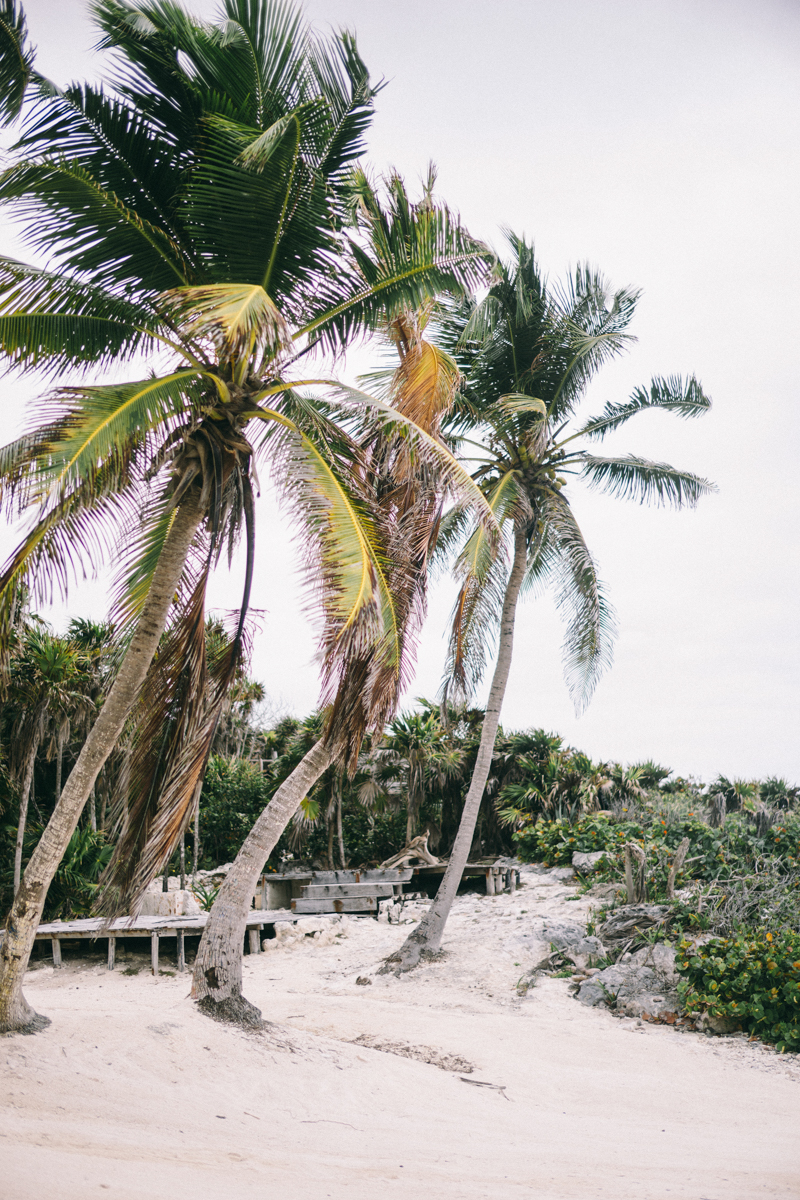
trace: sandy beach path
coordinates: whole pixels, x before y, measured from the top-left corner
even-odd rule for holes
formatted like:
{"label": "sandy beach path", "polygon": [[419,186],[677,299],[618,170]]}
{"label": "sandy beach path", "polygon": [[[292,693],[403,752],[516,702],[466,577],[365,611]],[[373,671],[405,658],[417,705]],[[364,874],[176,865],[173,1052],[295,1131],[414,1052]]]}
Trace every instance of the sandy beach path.
{"label": "sandy beach path", "polygon": [[[0,1038],[0,1197],[4,1200],[77,1200],[106,1196],[119,1200],[175,1200],[184,1194],[234,1200],[365,1200],[424,1195],[456,1200],[573,1200],[755,1200],[762,1197],[800,1197],[800,1064],[754,1045],[643,1025],[582,1006],[568,995],[566,980],[546,979],[522,998],[514,986],[531,959],[535,919],[545,914],[574,920],[589,908],[563,881],[533,875],[515,896],[459,898],[445,938],[445,957],[402,979],[375,975],[381,960],[409,929],[349,918],[334,945],[306,942],[245,959],[245,992],[276,1026],[266,1035],[247,1035],[201,1017],[188,998],[189,976],[128,975],[86,962],[30,972],[25,993],[53,1024],[39,1036]],[[456,1055],[475,1069],[446,1070],[422,1059]]]}

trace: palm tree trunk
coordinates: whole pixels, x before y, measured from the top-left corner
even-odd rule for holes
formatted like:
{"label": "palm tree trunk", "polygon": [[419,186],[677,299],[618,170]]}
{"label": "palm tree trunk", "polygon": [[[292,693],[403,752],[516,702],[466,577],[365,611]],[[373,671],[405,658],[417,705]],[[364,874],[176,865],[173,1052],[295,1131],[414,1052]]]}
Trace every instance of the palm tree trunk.
{"label": "palm tree trunk", "polygon": [[334,779],[332,786],[331,794],[326,814],[326,819],[328,839],[327,859],[329,870],[335,870],[334,853],[335,823],[336,803],[336,788]]}
{"label": "palm tree trunk", "polygon": [[39,738],[34,733],[29,749],[24,768],[20,793],[20,803],[18,829],[15,850],[13,882],[14,893],[15,897],[20,887],[23,846],[29,800],[31,794],[35,761],[39,743]]}
{"label": "palm tree trunk", "polygon": [[55,802],[57,805],[62,789],[63,759],[63,741],[59,733],[57,741],[56,766],[55,792],[54,794]]}
{"label": "palm tree trunk", "polygon": [[215,900],[197,952],[192,983],[192,996],[200,1002],[201,1009],[217,1019],[227,1020],[248,1027],[259,1027],[263,1024],[260,1011],[242,997],[242,950],[247,917],[259,875],[282,833],[308,792],[331,763],[332,751],[319,739],[280,786],[246,838]]}
{"label": "palm tree trunk", "polygon": [[202,777],[198,782],[193,802],[194,809],[192,858],[191,875],[193,881],[195,877],[198,869],[200,815],[200,800],[202,788]]}
{"label": "palm tree trunk", "polygon": [[524,526],[517,522],[515,529],[515,554],[505,593],[501,621],[498,658],[493,677],[482,729],[478,753],[456,838],[446,871],[430,909],[399,950],[387,959],[381,971],[405,972],[415,967],[423,956],[431,956],[439,950],[446,922],[469,856],[481,803],[491,765],[504,696],[511,666],[516,608],[527,562],[527,543]]}
{"label": "palm tree trunk", "polygon": [[88,805],[89,821],[90,827],[93,832],[97,832],[96,802],[95,791],[94,785],[90,793]]}
{"label": "palm tree trunk", "polygon": [[49,887],[82,812],[99,771],[114,748],[138,694],[161,637],[190,547],[203,516],[199,501],[199,492],[192,492],[178,510],[165,543],[136,630],[113,685],[72,770],[48,824],[30,860],[8,916],[0,956],[0,1032],[40,1028],[50,1022],[34,1012],[22,995],[22,982]]}
{"label": "palm tree trunk", "polygon": [[337,838],[339,850],[340,862],[342,870],[346,869],[346,865],[345,847],[343,837],[342,807],[343,801],[341,776],[337,775],[337,800],[336,804],[337,822]]}

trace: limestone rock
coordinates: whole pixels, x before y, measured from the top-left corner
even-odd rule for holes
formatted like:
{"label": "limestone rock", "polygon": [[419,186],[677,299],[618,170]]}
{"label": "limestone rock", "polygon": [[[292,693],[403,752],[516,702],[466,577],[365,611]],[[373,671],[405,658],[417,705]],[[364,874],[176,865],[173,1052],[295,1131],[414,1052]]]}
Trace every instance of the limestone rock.
{"label": "limestone rock", "polygon": [[629,965],[610,967],[587,979],[580,987],[577,994],[580,1001],[589,1006],[605,1005],[629,1016],[662,1016],[669,1012],[674,1013],[679,1010],[679,999],[676,991],[667,985],[664,977],[650,967],[636,967]]}
{"label": "limestone rock", "polygon": [[188,889],[183,890],[179,889],[166,892],[160,891],[148,891],[144,894],[140,915],[147,916],[194,916],[201,912],[200,906],[192,892]]}
{"label": "limestone rock", "polygon": [[605,944],[610,945],[624,943],[636,936],[637,931],[642,932],[662,923],[669,912],[669,906],[659,905],[638,904],[622,906],[616,909],[598,930],[598,934]]}
{"label": "limestone rock", "polygon": [[544,942],[560,952],[578,968],[586,968],[594,965],[598,959],[605,957],[606,951],[604,946],[598,938],[587,934],[584,926],[571,922],[545,919],[541,924],[541,931],[538,935]]}
{"label": "limestone rock", "polygon": [[630,1016],[658,1016],[679,1010],[679,1000],[676,989],[678,977],[675,968],[675,948],[666,944],[655,944],[643,948],[626,959],[593,975],[580,986],[577,994],[581,1002],[589,1006],[606,1005]]}
{"label": "limestone rock", "polygon": [[605,859],[606,855],[605,851],[582,852],[574,851],[572,858],[572,864],[575,869],[583,874],[589,874],[596,870],[600,863]]}

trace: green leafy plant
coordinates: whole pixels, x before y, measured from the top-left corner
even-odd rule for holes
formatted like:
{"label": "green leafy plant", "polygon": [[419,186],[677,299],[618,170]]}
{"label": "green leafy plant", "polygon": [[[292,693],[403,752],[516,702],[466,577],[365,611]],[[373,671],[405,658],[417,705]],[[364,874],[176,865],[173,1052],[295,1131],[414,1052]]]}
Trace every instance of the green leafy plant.
{"label": "green leafy plant", "polygon": [[714,939],[694,950],[686,939],[680,943],[676,967],[683,977],[678,989],[688,1013],[707,1012],[716,1017],[732,1019],[741,1023],[742,1028],[776,1045],[780,1051],[800,1051],[800,933],[785,930],[774,933],[766,932],[756,936]]}

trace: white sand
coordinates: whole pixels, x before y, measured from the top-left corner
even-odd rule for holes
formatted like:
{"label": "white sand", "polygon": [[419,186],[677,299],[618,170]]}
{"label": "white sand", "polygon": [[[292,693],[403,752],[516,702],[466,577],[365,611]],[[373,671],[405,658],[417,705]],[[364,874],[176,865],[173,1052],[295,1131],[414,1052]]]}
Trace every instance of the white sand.
{"label": "white sand", "polygon": [[[0,1197],[4,1200],[78,1200],[105,1195],[122,1200],[177,1200],[184,1196],[239,1200],[353,1200],[405,1196],[620,1200],[726,1200],[800,1196],[800,1063],[750,1044],[623,1021],[570,999],[566,980],[545,980],[521,999],[514,988],[532,954],[523,937],[535,913],[574,919],[588,903],[565,901],[571,890],[544,875],[511,898],[460,897],[444,939],[447,957],[402,979],[374,975],[382,957],[403,939],[409,928],[347,920],[348,937],[329,946],[306,944],[245,959],[245,992],[279,1028],[267,1035],[247,1035],[199,1016],[187,997],[189,977],[128,976],[86,963],[30,972],[25,994],[53,1025],[39,1036],[0,1039]],[[503,1086],[505,1092],[479,1087],[433,1065],[351,1043],[361,1035],[460,1056],[476,1065],[470,1078]],[[372,976],[372,986],[356,986],[358,975]]]}

